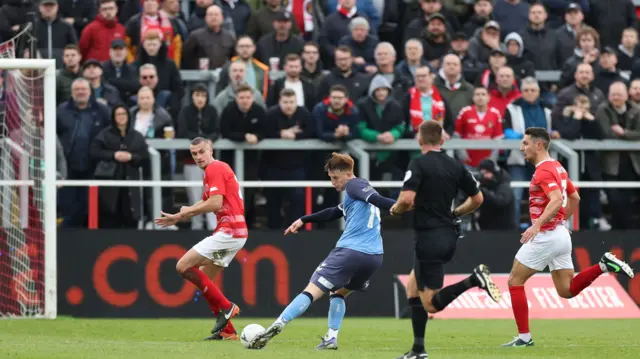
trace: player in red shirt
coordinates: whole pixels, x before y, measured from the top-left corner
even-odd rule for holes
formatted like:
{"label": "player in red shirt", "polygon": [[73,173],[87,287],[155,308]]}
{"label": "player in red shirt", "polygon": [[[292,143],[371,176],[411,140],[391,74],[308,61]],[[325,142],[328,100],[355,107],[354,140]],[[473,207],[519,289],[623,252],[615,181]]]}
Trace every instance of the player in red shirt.
{"label": "player in red shirt", "polygon": [[565,224],[566,219],[573,214],[578,205],[580,198],[566,171],[559,162],[551,158],[548,152],[551,137],[546,129],[533,127],[526,129],[521,148],[526,160],[536,167],[530,186],[529,209],[532,225],[523,234],[521,238],[522,245],[516,255],[508,282],[513,311],[519,334],[511,342],[501,345],[508,347],[534,346],[529,329],[528,316],[528,303],[524,287],[526,281],[538,271],[543,271],[548,265],[558,295],[563,298],[571,298],[576,296],[600,276],[603,272],[623,273],[633,279],[634,274],[629,265],[608,252],[604,254],[598,263],[582,271],[575,276],[571,254],[572,248],[570,233]]}
{"label": "player in red shirt", "polygon": [[183,206],[177,215],[161,212],[162,216],[154,221],[162,227],[168,227],[180,221],[189,219],[194,216],[212,212],[216,214],[217,220],[217,225],[212,236],[205,238],[190,249],[177,263],[176,270],[183,277],[196,285],[209,304],[211,311],[218,316],[211,335],[208,339],[215,340],[238,340],[238,335],[229,320],[239,314],[240,310],[237,305],[229,301],[211,281],[228,266],[236,254],[244,245],[248,236],[248,232],[244,216],[244,204],[238,181],[233,171],[228,164],[214,159],[212,146],[208,140],[199,137],[192,140],[190,147],[191,155],[198,166],[205,171],[204,178],[204,191],[202,200],[190,206]]}
{"label": "player in red shirt", "polygon": [[[489,93],[487,89],[481,86],[474,89],[473,98],[474,105],[464,107],[459,114],[455,124],[455,134],[462,139],[502,139],[504,136],[502,126],[502,117],[499,111],[495,108],[488,106],[489,98]],[[474,168],[478,167],[479,163],[492,155],[492,150],[466,150],[467,157],[464,162]]]}

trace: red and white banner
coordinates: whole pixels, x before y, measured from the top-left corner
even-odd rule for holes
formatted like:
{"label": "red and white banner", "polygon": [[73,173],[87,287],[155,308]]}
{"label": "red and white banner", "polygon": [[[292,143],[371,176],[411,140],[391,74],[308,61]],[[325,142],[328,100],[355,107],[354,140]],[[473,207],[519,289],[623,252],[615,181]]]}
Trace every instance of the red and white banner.
{"label": "red and white banner", "polygon": [[[538,274],[528,280],[525,286],[529,307],[529,317],[533,319],[570,319],[605,318],[609,319],[620,318],[640,318],[640,309],[616,279],[611,275],[605,274],[600,277],[576,297],[569,299],[560,298],[556,291],[550,274]],[[436,318],[446,319],[451,318],[489,318],[498,319],[513,318],[510,296],[507,283],[509,275],[500,274],[491,276],[502,292],[501,301],[497,303],[490,299],[485,291],[475,288],[464,293],[441,312],[434,314]],[[468,275],[446,275],[444,281],[445,286],[464,280]],[[398,275],[397,280],[406,287],[408,275]]]}

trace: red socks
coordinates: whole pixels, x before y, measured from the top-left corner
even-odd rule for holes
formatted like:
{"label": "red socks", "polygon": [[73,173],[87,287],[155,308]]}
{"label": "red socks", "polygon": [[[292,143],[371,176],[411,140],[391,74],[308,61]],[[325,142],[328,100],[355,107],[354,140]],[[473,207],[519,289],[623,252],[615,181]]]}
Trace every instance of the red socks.
{"label": "red socks", "polygon": [[571,294],[575,297],[576,296],[598,278],[603,272],[599,264],[596,264],[580,272],[575,276],[571,282],[570,286],[570,290]]}
{"label": "red socks", "polygon": [[512,308],[514,315],[515,320],[520,334],[526,334],[530,332],[529,327],[528,307],[528,303],[524,286],[510,286],[509,291],[511,296]]}
{"label": "red socks", "polygon": [[211,311],[218,312],[220,308],[227,310],[231,308],[231,303],[224,295],[219,289],[218,287],[214,285],[210,279],[201,271],[195,267],[190,269],[197,277],[197,283],[192,281],[200,290],[203,296],[209,304]]}

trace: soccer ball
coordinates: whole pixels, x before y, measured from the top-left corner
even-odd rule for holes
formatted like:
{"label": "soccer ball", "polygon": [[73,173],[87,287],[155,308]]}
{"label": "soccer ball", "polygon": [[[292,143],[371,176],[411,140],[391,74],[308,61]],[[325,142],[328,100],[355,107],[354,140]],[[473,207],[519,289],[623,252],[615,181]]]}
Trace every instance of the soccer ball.
{"label": "soccer ball", "polygon": [[241,333],[240,339],[243,346],[247,349],[254,349],[250,348],[250,344],[253,339],[259,334],[265,331],[264,327],[258,324],[250,324],[243,329]]}

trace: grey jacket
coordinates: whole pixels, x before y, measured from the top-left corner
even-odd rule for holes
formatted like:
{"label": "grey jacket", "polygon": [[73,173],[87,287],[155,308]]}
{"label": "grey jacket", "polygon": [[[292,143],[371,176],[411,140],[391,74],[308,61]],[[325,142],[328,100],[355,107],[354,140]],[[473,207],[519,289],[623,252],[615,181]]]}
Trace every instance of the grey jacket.
{"label": "grey jacket", "polygon": [[[634,106],[630,103],[627,103],[627,111],[623,114],[626,123],[624,126],[620,123],[618,115],[608,101],[599,107],[595,115],[596,120],[600,123],[602,131],[605,139],[616,139],[632,141],[640,141],[640,109]],[[602,170],[604,174],[615,176],[619,175],[620,152],[614,151],[601,151],[602,165]],[[636,174],[640,174],[640,152],[630,152],[631,160],[633,166]],[[613,132],[611,128],[614,125],[619,125],[623,127],[625,131],[623,135],[618,135]]]}

